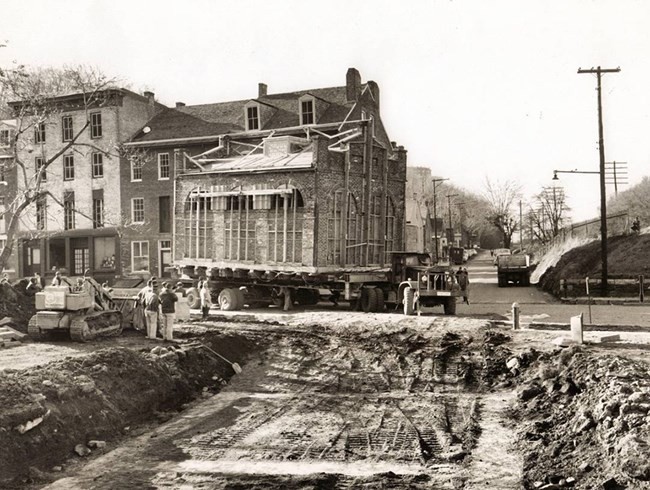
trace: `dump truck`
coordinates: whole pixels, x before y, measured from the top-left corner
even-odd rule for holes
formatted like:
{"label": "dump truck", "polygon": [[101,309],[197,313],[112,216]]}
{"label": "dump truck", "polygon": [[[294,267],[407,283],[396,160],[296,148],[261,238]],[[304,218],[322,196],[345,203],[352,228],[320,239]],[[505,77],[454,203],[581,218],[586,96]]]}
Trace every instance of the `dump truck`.
{"label": "dump truck", "polygon": [[122,330],[122,315],[105,289],[90,277],[84,277],[83,281],[73,282],[58,286],[46,286],[42,292],[35,293],[35,304],[37,312],[30,320],[28,324],[28,334],[31,339],[46,339],[51,333],[62,332],[68,332],[70,337],[74,341],[87,341],[99,336],[119,335]]}
{"label": "dump truck", "polygon": [[506,255],[497,255],[497,274],[499,287],[505,287],[510,283],[523,286],[530,286],[530,257],[526,254],[518,254]]}

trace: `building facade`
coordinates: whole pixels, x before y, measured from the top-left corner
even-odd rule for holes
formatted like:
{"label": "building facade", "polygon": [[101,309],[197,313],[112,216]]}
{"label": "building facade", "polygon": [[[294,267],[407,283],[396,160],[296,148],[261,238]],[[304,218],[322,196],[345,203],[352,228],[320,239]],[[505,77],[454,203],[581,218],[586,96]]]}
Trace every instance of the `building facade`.
{"label": "building facade", "polygon": [[343,86],[269,95],[266,84],[259,84],[257,98],[196,106],[178,105],[155,116],[126,146],[142,155],[122,170],[123,208],[130,206],[131,212],[150,232],[146,242],[134,235],[123,249],[122,270],[139,268],[162,274],[167,264],[254,270],[322,271],[350,266],[378,267],[388,264],[388,253],[404,247],[404,189],[406,177],[406,151],[389,140],[380,117],[379,88],[375,82],[362,83],[358,70],[350,68]]}
{"label": "building facade", "polygon": [[[46,277],[61,269],[67,275],[82,275],[88,268],[97,279],[109,281],[122,274],[119,253],[123,231],[133,225],[122,209],[121,193],[120,162],[125,158],[119,147],[162,107],[155,102],[153,93],[137,94],[125,89],[109,89],[101,92],[89,106],[85,103],[83,94],[74,94],[50,99],[46,102],[55,108],[47,118],[36,122],[33,134],[27,134],[16,154],[26,169],[33,171],[33,177],[16,183],[17,191],[34,184],[34,179],[40,179],[39,187],[47,193],[25,211],[18,230],[16,251],[19,275],[26,276],[38,273]],[[15,113],[20,112],[21,102],[10,103]],[[44,163],[59,155],[45,168]]]}
{"label": "building facade", "polygon": [[[16,120],[0,120],[0,254],[7,243],[7,226],[11,217],[9,210],[12,202],[15,197],[16,183],[16,170],[14,164],[13,145],[13,141],[15,137],[16,125]],[[18,266],[17,259],[17,254],[13,253],[8,259],[3,270],[12,279],[16,278]]]}

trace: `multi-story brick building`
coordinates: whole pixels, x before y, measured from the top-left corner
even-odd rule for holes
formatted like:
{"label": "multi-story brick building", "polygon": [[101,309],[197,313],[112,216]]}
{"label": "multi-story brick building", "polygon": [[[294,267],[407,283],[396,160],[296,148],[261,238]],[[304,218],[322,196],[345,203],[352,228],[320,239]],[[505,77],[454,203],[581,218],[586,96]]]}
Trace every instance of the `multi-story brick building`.
{"label": "multi-story brick building", "polygon": [[[122,207],[131,206],[132,217],[144,222],[150,232],[148,241],[134,236],[129,247],[123,247],[123,269],[144,269],[160,273],[167,263],[211,268],[324,271],[350,265],[375,267],[387,264],[387,252],[404,249],[404,189],[406,177],[406,151],[389,140],[381,120],[378,85],[372,81],[362,84],[358,70],[350,68],[343,86],[269,95],[265,84],[260,84],[257,97],[239,101],[193,106],[178,105],[155,116],[126,146],[141,151],[144,158],[134,159],[130,167],[122,170]],[[175,202],[173,214],[168,213]]]}
{"label": "multi-story brick building", "polygon": [[[121,274],[119,254],[123,232],[132,224],[121,208],[120,165],[123,155],[115,149],[133,134],[163,106],[156,103],[152,92],[140,95],[125,89],[108,89],[96,94],[91,105],[85,103],[83,94],[74,94],[48,99],[46,103],[56,108],[48,117],[37,124],[33,133],[25,136],[30,141],[23,141],[16,155],[26,168],[33,170],[34,179],[41,178],[40,188],[50,193],[27,209],[22,218],[17,234],[17,255],[20,275],[26,276],[37,272],[47,277],[54,270],[63,270],[71,275],[81,275],[88,268],[100,280],[109,280]],[[62,151],[60,156],[41,172],[44,163]],[[10,104],[15,113],[21,112],[21,101]],[[17,190],[31,184],[17,181]]]}
{"label": "multi-story brick building", "polygon": [[[10,207],[10,205],[15,196],[16,184],[16,172],[13,163],[14,159],[13,150],[13,140],[15,135],[16,125],[16,120],[0,120],[0,253],[3,249],[7,241],[6,228],[11,216],[6,212]],[[17,254],[12,254],[5,266],[3,271],[13,278],[17,275]]]}

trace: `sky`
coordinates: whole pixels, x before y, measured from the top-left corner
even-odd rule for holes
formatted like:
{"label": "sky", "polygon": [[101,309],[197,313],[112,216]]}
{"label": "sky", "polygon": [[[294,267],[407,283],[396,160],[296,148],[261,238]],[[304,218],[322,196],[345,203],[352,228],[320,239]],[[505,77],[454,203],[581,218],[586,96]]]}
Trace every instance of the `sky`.
{"label": "sky", "polygon": [[267,83],[269,93],[344,85],[347,68],[358,68],[363,81],[374,80],[381,90],[381,116],[391,139],[407,148],[409,165],[431,167],[433,175],[449,179],[452,184],[481,194],[487,180],[521,182],[526,200],[549,185],[563,186],[574,221],[598,217],[600,200],[598,174],[559,174],[560,181],[552,181],[553,170],[599,171],[596,75],[578,74],[578,68],[621,68],[620,73],[603,75],[603,113],[606,161],[627,162],[629,187],[650,173],[650,150],[645,140],[650,128],[650,28],[650,2],[639,0],[542,0],[326,0],[200,0],[170,1],[76,0],[46,1],[23,0],[4,3],[0,17],[0,40],[8,45],[0,51],[0,67],[15,62],[34,66],[93,65],[137,91],[152,90],[160,102],[172,106],[177,101],[194,104],[256,98],[258,82]]}

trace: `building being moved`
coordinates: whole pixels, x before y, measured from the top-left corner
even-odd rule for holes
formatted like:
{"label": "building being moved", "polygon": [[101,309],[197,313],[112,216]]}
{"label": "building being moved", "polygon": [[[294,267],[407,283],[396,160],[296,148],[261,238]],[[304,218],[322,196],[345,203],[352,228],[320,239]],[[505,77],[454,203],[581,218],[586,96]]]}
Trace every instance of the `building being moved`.
{"label": "building being moved", "polygon": [[[125,233],[123,240],[131,243],[124,250],[132,255],[122,261],[133,265],[132,271],[146,267],[161,272],[172,263],[195,275],[213,269],[252,272],[321,273],[348,268],[380,268],[390,264],[389,252],[404,249],[406,150],[390,141],[380,118],[380,89],[375,82],[362,83],[358,70],[350,68],[343,86],[270,95],[265,84],[260,84],[256,99],[192,106],[179,103],[155,116],[125,146],[141,155],[122,176],[123,208],[130,206],[132,214],[153,216],[148,240]],[[172,191],[174,211],[171,221],[163,207]],[[143,250],[158,249],[153,263],[143,259]]]}

